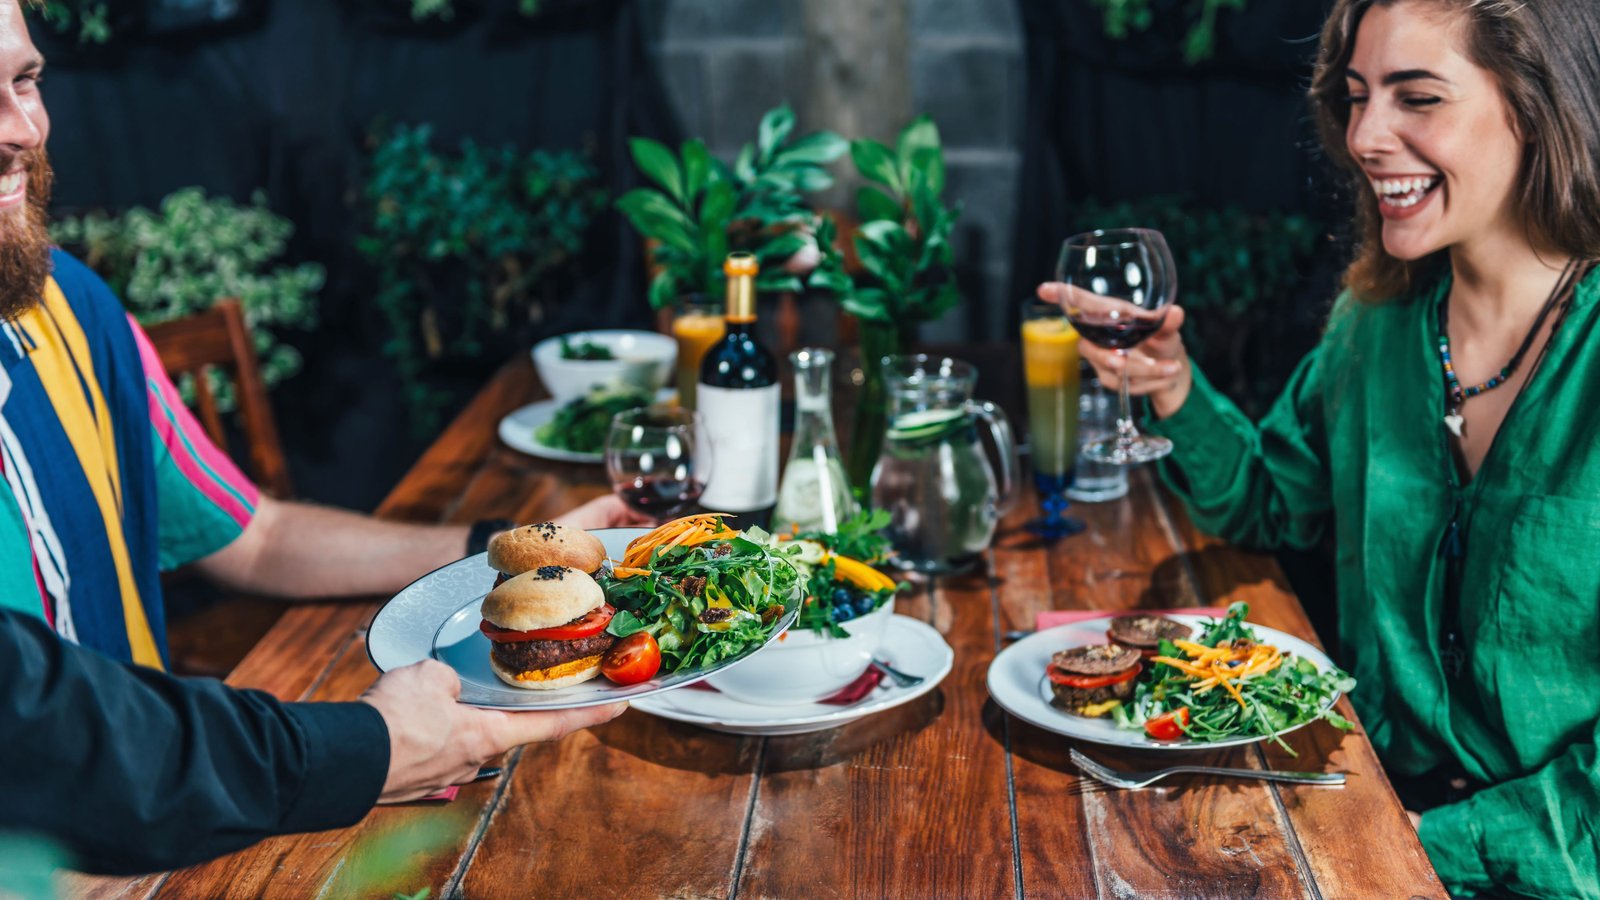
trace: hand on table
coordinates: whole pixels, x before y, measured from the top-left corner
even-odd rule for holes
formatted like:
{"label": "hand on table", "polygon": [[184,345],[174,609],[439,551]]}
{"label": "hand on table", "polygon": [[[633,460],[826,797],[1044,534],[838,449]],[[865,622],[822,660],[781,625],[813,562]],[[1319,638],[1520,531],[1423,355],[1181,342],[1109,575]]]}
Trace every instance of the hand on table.
{"label": "hand on table", "polygon": [[658,523],[653,519],[637,512],[627,506],[616,495],[608,494],[583,504],[555,518],[556,523],[585,530],[615,527],[652,527]]}
{"label": "hand on table", "polygon": [[[1134,396],[1149,396],[1157,418],[1169,417],[1181,407],[1192,385],[1192,374],[1187,353],[1179,331],[1185,319],[1185,312],[1180,306],[1169,306],[1160,329],[1138,345],[1127,350],[1125,356],[1085,341],[1078,343],[1080,355],[1094,367],[1103,384],[1110,390],[1118,390],[1125,370],[1129,377],[1129,391]],[[1060,304],[1065,291],[1078,290],[1057,281],[1038,285],[1037,294],[1042,301]]]}
{"label": "hand on table", "polygon": [[573,732],[609,721],[627,708],[625,703],[579,709],[529,712],[507,712],[479,709],[457,703],[461,684],[453,668],[435,660],[426,660],[384,674],[359,698],[379,710],[389,730],[390,765],[379,803],[391,803],[417,799],[448,787],[472,781],[481,766],[507,750],[526,743],[557,740]]}

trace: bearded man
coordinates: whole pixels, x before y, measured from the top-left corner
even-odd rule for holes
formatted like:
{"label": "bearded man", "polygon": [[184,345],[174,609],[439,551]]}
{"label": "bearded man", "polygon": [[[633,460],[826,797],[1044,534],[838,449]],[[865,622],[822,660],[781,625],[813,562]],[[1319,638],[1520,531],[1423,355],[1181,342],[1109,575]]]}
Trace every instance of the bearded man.
{"label": "bearded man", "polygon": [[[112,872],[144,871],[196,862],[275,834],[350,825],[379,800],[407,800],[473,777],[483,761],[523,742],[552,739],[615,716],[621,706],[572,712],[510,714],[459,706],[456,673],[434,661],[388,673],[357,703],[280,703],[267,695],[166,676],[160,571],[189,563],[228,588],[291,597],[389,594],[487,540],[486,528],[409,525],[264,497],[208,439],[184,407],[146,338],[98,276],[49,242],[46,212],[52,176],[45,152],[50,124],[40,92],[41,58],[29,37],[18,0],[0,0],[0,419],[0,691],[0,828],[37,832],[63,843],[83,869]],[[622,504],[605,497],[562,518],[569,525],[596,527],[632,521]]]}

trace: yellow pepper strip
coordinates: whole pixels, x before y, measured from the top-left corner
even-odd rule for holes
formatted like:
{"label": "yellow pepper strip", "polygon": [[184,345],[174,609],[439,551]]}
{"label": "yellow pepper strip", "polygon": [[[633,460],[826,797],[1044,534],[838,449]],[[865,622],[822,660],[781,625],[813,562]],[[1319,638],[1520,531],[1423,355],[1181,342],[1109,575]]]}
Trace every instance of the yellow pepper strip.
{"label": "yellow pepper strip", "polygon": [[891,578],[868,565],[856,560],[840,556],[828,556],[834,564],[834,570],[837,577],[851,584],[866,590],[873,591],[883,589],[894,589],[897,583]]}

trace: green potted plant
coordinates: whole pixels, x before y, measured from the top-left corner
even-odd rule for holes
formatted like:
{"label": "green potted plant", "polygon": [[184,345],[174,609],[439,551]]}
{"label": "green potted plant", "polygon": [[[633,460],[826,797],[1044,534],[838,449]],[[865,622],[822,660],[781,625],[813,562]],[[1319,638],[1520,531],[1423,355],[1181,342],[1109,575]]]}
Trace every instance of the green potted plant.
{"label": "green potted plant", "polygon": [[368,220],[357,249],[376,271],[378,286],[375,298],[391,329],[385,351],[396,364],[415,428],[428,431],[447,399],[422,377],[432,364],[503,357],[502,347],[485,347],[487,341],[509,344],[525,341],[557,297],[556,285],[584,249],[591,223],[608,200],[593,164],[577,153],[536,151],[524,155],[509,147],[485,149],[466,139],[454,153],[433,149],[431,127],[398,127],[378,135],[365,186]]}
{"label": "green potted plant", "polygon": [[785,105],[763,115],[756,142],[744,145],[731,167],[711,156],[702,140],[686,140],[677,153],[655,140],[632,138],[629,149],[641,173],[656,186],[633,189],[616,200],[616,206],[652,247],[653,276],[647,292],[652,309],[662,310],[684,295],[719,296],[724,289],[723,260],[730,251],[753,252],[762,264],[756,287],[761,291],[798,291],[804,286],[798,276],[782,268],[792,257],[814,245],[818,219],[804,195],[829,188],[834,180],[824,167],[842,156],[848,145],[841,137],[825,130],[794,138],[794,113]]}
{"label": "green potted plant", "polygon": [[[137,320],[148,325],[205,311],[223,297],[236,297],[253,332],[263,377],[269,387],[300,371],[302,360],[297,350],[280,340],[277,332],[283,329],[308,330],[316,323],[316,296],[324,281],[324,268],[312,263],[289,266],[280,264],[294,225],[267,208],[264,195],[257,193],[248,206],[223,198],[208,198],[201,187],[186,187],[166,196],[157,211],[137,207],[114,217],[99,213],[61,218],[50,227],[53,240],[73,251],[101,275]],[[222,410],[233,408],[232,385],[220,381],[213,386]]]}
{"label": "green potted plant", "polygon": [[947,207],[942,200],[946,171],[939,133],[933,121],[925,115],[914,120],[901,131],[893,148],[869,139],[851,141],[850,151],[856,170],[870,183],[857,190],[856,203],[860,224],[851,242],[860,270],[853,275],[837,242],[836,223],[825,219],[816,235],[823,259],[808,280],[811,286],[832,292],[844,310],[860,319],[862,367],[865,378],[856,409],[846,467],[854,490],[864,495],[882,443],[885,403],[881,358],[903,352],[916,325],[939,318],[962,300],[954,278],[950,236],[961,209]]}

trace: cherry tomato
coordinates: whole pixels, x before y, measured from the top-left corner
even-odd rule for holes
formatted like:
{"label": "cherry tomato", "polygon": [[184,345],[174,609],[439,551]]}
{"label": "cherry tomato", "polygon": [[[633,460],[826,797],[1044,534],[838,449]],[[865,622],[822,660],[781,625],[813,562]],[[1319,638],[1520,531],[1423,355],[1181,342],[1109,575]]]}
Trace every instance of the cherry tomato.
{"label": "cherry tomato", "polygon": [[481,622],[480,629],[491,641],[514,642],[534,640],[572,640],[597,634],[605,628],[617,611],[608,604],[603,604],[598,608],[571,622],[550,628],[520,631],[502,629],[493,625],[486,619]]}
{"label": "cherry tomato", "polygon": [[1184,736],[1183,728],[1189,724],[1189,708],[1179,708],[1162,715],[1148,720],[1144,723],[1144,728],[1151,737],[1157,740],[1178,740]]}
{"label": "cherry tomato", "polygon": [[1121,673],[1102,676],[1088,676],[1071,674],[1052,665],[1047,668],[1047,673],[1052,683],[1079,689],[1092,689],[1122,683],[1135,678],[1142,670],[1142,665],[1136,665]]}
{"label": "cherry tomato", "polygon": [[604,676],[616,684],[629,685],[646,681],[655,676],[661,665],[660,649],[654,637],[647,632],[638,632],[620,640],[609,649],[602,659],[601,671]]}

